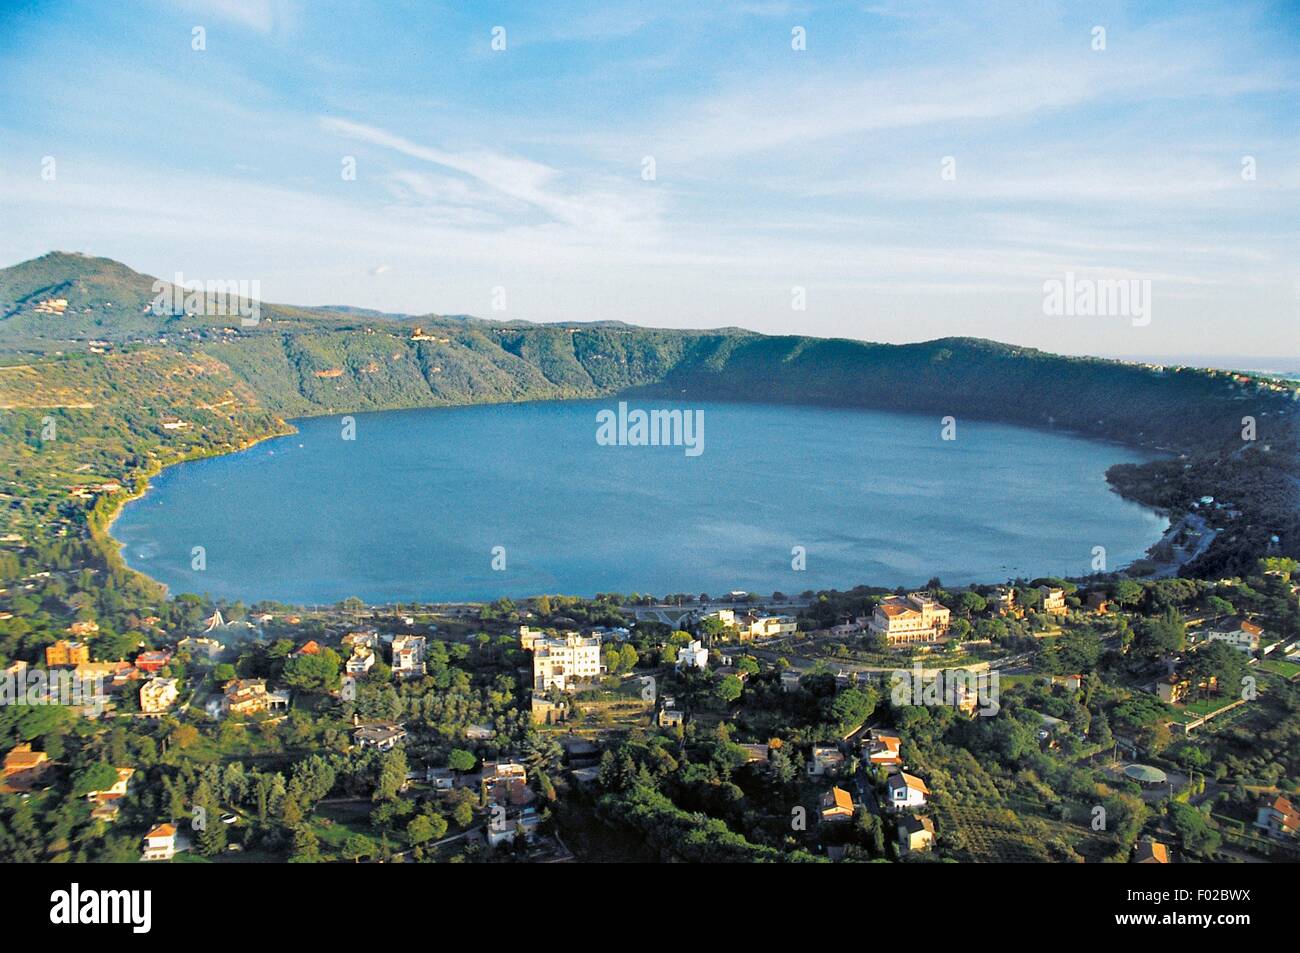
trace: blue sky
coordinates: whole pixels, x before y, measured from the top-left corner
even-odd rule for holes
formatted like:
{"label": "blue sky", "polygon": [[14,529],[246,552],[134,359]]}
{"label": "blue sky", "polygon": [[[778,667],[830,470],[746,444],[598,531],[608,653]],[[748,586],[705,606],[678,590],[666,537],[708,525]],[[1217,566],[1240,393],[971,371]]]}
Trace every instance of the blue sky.
{"label": "blue sky", "polygon": [[[619,320],[670,327],[726,327],[901,342],[965,333],[1070,353],[1141,355],[1300,355],[1300,7],[1296,3],[1118,4],[866,2],[624,3],[299,3],[264,0],[9,3],[0,12],[0,259],[5,265],[55,248],[107,255],[157,276],[258,279],[268,300],[541,320]],[[1044,315],[1043,283],[1066,276],[1151,281],[1152,321]],[[806,50],[790,48],[795,26],[806,32]],[[193,28],[205,30],[206,49],[192,50]],[[1105,50],[1092,49],[1095,26],[1105,27]],[[505,50],[490,47],[496,26],[505,28]],[[792,288],[804,288],[805,310],[792,308]],[[55,178],[41,178],[44,157],[55,158]],[[344,157],[355,158],[356,179],[343,178]],[[505,312],[492,310],[496,288],[504,289]],[[643,178],[644,158],[654,157],[654,180]]]}

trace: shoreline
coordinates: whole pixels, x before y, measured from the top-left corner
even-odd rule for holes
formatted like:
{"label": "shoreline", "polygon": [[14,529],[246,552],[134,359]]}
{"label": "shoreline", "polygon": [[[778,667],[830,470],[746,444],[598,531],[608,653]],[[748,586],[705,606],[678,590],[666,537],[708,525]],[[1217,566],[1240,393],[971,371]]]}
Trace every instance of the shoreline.
{"label": "shoreline", "polygon": [[170,587],[165,583],[130,565],[123,554],[126,543],[118,540],[112,533],[113,526],[130,503],[142,499],[152,487],[152,480],[168,468],[186,463],[232,455],[252,448],[263,442],[296,433],[298,429],[285,420],[277,418],[277,422],[286,429],[253,437],[232,448],[223,450],[188,454],[167,463],[156,462],[136,478],[135,487],[127,493],[114,498],[98,525],[90,524],[90,534],[93,540],[105,545],[107,553],[111,553],[127,571],[137,574],[153,585],[160,587],[165,598],[170,598]]}

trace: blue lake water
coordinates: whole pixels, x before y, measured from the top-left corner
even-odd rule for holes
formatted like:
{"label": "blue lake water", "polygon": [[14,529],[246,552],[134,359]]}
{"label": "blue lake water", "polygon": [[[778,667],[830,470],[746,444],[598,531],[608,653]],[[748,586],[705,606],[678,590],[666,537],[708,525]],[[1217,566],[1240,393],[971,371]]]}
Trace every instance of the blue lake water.
{"label": "blue lake water", "polygon": [[[169,468],[143,498],[128,505],[113,528],[128,564],[179,591],[237,599],[323,604],[354,595],[369,601],[492,599],[504,595],[756,591],[919,585],[935,575],[948,584],[1091,572],[1094,546],[1103,546],[1111,569],[1140,557],[1165,529],[1167,520],[1110,492],[1103,473],[1113,463],[1146,459],[1133,451],[1066,435],[960,420],[956,440],[941,441],[939,418],[870,411],[747,404],[693,404],[704,416],[703,452],[691,457],[683,447],[598,444],[597,413],[618,403],[604,400],[410,410],[355,415],[355,440],[344,440],[341,416],[296,421],[300,433],[262,443],[246,451]],[[205,547],[206,569],[191,569],[195,546]],[[796,545],[806,550],[806,570],[791,568]],[[494,547],[504,547],[504,570],[493,569]],[[633,401],[633,409],[668,405]]]}

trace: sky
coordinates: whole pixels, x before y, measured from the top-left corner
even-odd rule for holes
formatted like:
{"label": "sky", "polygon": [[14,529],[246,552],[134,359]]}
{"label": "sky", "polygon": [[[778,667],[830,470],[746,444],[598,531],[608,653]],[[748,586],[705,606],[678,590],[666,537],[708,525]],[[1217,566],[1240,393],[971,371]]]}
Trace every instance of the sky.
{"label": "sky", "polygon": [[[1275,363],[1300,354],[1300,3],[816,2],[627,3],[297,2],[290,0],[129,0],[113,3],[0,1],[0,265],[58,249],[107,256],[162,278],[259,280],[265,300],[544,321],[620,320],[659,327],[724,327],[896,342],[969,334],[1074,355],[1266,357]],[[1050,313],[1048,286],[1124,281],[1146,313]]]}

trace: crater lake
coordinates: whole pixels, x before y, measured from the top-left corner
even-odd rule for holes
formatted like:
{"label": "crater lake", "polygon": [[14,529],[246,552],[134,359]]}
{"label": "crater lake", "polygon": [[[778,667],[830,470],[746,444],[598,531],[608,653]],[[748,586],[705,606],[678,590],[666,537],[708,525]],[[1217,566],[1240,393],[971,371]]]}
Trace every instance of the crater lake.
{"label": "crater lake", "polygon": [[[641,446],[597,440],[600,411],[617,411],[619,399],[418,409],[352,415],[355,439],[346,439],[344,415],[297,420],[298,433],[269,440],[238,453],[166,468],[143,497],[128,504],[111,528],[130,566],[180,591],[233,600],[328,604],[353,595],[369,602],[487,600],[540,594],[785,592],[870,585],[919,587],[936,575],[947,585],[1091,572],[1097,546],[1112,570],[1143,556],[1168,526],[1163,516],[1114,494],[1103,477],[1108,465],[1151,459],[1139,451],[1064,434],[978,421],[957,420],[956,439],[944,440],[939,417],[851,409],[730,403],[691,403],[684,412],[702,411],[699,452],[683,446]],[[665,409],[672,404],[629,399],[631,409]],[[202,547],[204,569],[196,569],[195,547]]]}

